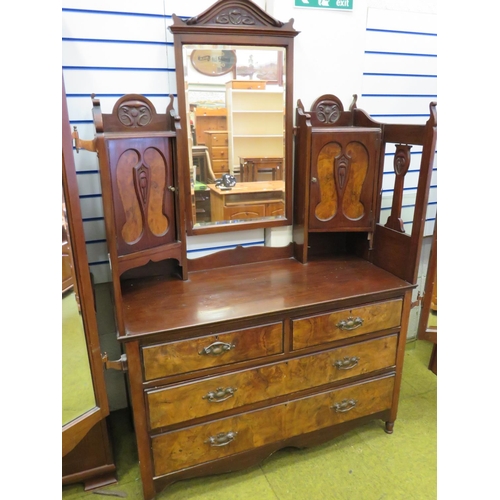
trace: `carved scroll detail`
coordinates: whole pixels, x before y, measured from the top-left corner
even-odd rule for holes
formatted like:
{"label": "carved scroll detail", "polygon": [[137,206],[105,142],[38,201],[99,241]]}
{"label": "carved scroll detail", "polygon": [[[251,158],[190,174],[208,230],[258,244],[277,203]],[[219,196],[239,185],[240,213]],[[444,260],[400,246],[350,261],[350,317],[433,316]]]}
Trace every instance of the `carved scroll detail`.
{"label": "carved scroll detail", "polygon": [[145,126],[151,122],[153,114],[151,109],[143,102],[134,100],[125,102],[119,107],[117,115],[120,122],[127,127],[135,128]]}
{"label": "carved scroll detail", "polygon": [[342,111],[338,105],[338,104],[332,101],[323,101],[318,103],[316,111],[317,115],[317,119],[321,122],[327,124],[335,123],[340,117]]}
{"label": "carved scroll detail", "polygon": [[246,25],[255,25],[255,19],[250,15],[246,12],[241,10],[235,9],[231,9],[220,14],[215,18],[215,22],[218,24]]}

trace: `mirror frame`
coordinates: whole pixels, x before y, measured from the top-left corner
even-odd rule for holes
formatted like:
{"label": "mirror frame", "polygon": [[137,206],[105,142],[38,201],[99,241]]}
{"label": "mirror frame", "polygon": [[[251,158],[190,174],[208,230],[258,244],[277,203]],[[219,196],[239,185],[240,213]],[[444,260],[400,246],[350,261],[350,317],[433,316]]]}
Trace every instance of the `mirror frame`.
{"label": "mirror frame", "polygon": [[[220,0],[199,15],[188,19],[182,19],[173,14],[173,23],[169,28],[173,35],[174,41],[178,110],[180,125],[177,140],[180,156],[184,160],[179,166],[178,175],[184,177],[183,205],[186,216],[186,229],[188,235],[215,233],[239,230],[292,225],[293,157],[293,39],[299,32],[293,28],[293,19],[283,23],[271,17],[259,7],[249,0]],[[285,65],[285,217],[281,220],[257,220],[248,222],[221,224],[203,227],[194,227],[191,200],[190,169],[188,165],[189,149],[187,126],[188,121],[184,73],[183,45],[214,45],[263,47],[268,46],[284,48],[286,53]]]}
{"label": "mirror frame", "polygon": [[63,457],[76,447],[95,424],[109,415],[109,407],[106,390],[103,365],[100,348],[93,290],[89,268],[85,243],[75,164],[73,153],[73,144],[66,99],[64,80],[62,86],[62,184],[66,207],[66,212],[68,224],[68,237],[70,241],[74,267],[74,278],[77,284],[80,305],[95,396],[95,406],[67,424],[62,427],[62,453]]}

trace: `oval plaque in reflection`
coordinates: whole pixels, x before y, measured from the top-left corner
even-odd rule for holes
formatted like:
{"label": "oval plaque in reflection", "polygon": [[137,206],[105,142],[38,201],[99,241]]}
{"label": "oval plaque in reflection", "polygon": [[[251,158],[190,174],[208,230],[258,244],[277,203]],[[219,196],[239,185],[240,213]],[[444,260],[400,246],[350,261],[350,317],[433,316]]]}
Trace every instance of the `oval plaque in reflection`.
{"label": "oval plaque in reflection", "polygon": [[214,49],[212,50],[194,50],[191,55],[191,63],[196,70],[201,73],[208,76],[216,76],[223,75],[232,71],[236,63],[236,55],[234,51],[230,50],[220,50]]}

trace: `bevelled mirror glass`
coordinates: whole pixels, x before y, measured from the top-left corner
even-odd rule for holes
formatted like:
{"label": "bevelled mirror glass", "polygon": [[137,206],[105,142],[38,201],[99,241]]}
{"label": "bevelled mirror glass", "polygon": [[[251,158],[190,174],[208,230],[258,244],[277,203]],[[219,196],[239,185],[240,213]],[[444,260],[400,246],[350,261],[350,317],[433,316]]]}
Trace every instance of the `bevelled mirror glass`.
{"label": "bevelled mirror glass", "polygon": [[261,227],[271,227],[291,224],[292,205],[292,122],[293,39],[297,33],[292,27],[292,20],[285,24],[270,17],[250,1],[221,0],[199,16],[184,21],[173,14],[174,24],[169,28],[173,32],[176,57],[178,108],[180,118],[180,130],[178,141],[182,160],[179,164],[185,187],[184,197],[188,234],[196,234]]}

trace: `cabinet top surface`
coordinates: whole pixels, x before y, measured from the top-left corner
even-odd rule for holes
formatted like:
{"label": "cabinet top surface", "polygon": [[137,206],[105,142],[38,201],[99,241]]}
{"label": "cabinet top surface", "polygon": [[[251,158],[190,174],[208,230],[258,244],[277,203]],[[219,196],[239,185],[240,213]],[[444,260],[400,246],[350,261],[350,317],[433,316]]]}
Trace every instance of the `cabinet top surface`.
{"label": "cabinet top surface", "polygon": [[208,184],[208,187],[213,191],[219,194],[224,195],[228,195],[252,193],[264,192],[283,191],[285,190],[285,182],[280,180],[274,181],[246,182],[238,182],[235,186],[228,190],[221,189],[213,184]]}
{"label": "cabinet top surface", "polygon": [[310,262],[305,265],[293,259],[286,259],[234,266],[190,273],[188,280],[168,280],[160,277],[125,281],[122,286],[124,318],[127,338],[164,332],[214,325],[229,321],[233,322],[256,319],[275,314],[306,314],[315,312],[323,307],[347,307],[351,304],[367,302],[401,295],[413,286],[406,282],[364,260],[353,257],[337,257],[332,259]]}

